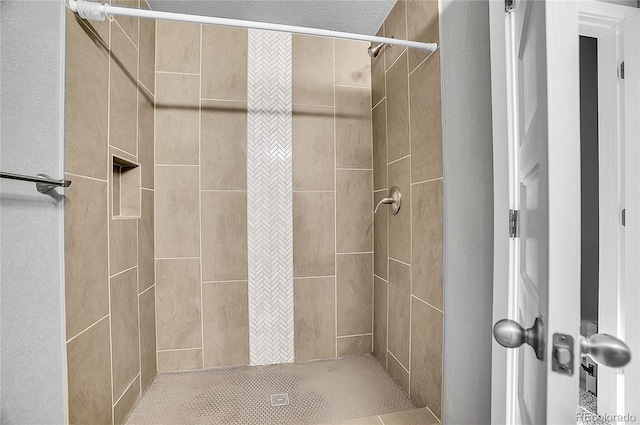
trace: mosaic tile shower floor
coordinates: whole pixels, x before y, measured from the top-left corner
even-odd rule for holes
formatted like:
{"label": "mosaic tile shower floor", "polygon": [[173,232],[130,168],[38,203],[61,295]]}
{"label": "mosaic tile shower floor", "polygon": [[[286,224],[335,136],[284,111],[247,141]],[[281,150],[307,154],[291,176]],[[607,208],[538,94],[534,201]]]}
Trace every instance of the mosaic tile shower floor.
{"label": "mosaic tile shower floor", "polygon": [[[301,424],[319,424],[413,409],[412,403],[372,355],[365,355],[332,360],[293,364],[202,370],[189,372],[159,374],[126,421],[126,425],[223,424],[228,425]],[[289,395],[289,405],[275,407],[271,406],[271,395],[285,393]]]}

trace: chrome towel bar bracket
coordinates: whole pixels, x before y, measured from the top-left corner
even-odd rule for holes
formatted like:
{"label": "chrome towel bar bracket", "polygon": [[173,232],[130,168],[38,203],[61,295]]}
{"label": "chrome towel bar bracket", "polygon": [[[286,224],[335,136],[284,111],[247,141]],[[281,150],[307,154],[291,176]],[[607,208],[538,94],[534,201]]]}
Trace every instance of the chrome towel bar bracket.
{"label": "chrome towel bar bracket", "polygon": [[44,194],[49,192],[57,187],[68,187],[72,182],[68,180],[56,180],[45,174],[39,174],[36,176],[29,176],[11,173],[4,172],[0,172],[0,178],[3,178],[31,182],[35,182],[37,191]]}

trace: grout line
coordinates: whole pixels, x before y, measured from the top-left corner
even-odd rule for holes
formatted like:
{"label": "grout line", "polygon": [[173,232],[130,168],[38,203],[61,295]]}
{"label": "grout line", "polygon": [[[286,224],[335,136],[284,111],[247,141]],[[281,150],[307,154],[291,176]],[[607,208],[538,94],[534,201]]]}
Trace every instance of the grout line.
{"label": "grout line", "polygon": [[403,369],[409,374],[409,371],[397,358],[390,350],[386,350],[388,351],[388,355],[389,353]]}
{"label": "grout line", "polygon": [[199,167],[199,164],[169,164],[155,163],[154,165],[157,167]]}
{"label": "grout line", "polygon": [[363,252],[344,252],[336,253],[336,255],[349,255],[366,254],[373,254],[373,251],[367,251]]}
{"label": "grout line", "polygon": [[[411,372],[412,354],[412,334],[413,310],[411,296],[413,293],[413,268],[411,268],[409,276],[410,289],[409,294],[409,331],[408,370],[409,374],[408,387],[408,395],[411,396],[411,386],[412,376]],[[411,182],[412,178],[412,162],[410,158],[408,161],[409,175],[409,242],[410,260],[413,264],[413,197]],[[409,155],[410,157],[412,154],[411,119],[411,95],[409,79],[407,74],[407,83],[406,87],[407,93],[408,129]],[[406,29],[408,34],[408,8],[405,4],[405,18],[407,21],[407,25]],[[408,71],[410,67],[409,60],[409,53],[407,48],[406,61]]]}
{"label": "grout line", "polygon": [[155,287],[156,286],[155,283],[153,284],[143,291],[138,294],[138,296],[140,296],[147,292],[151,289]]}
{"label": "grout line", "polygon": [[200,76],[200,74],[198,73],[189,73],[183,72],[165,71],[160,71],[156,70],[155,72],[157,73],[164,74],[170,74],[185,75]]}
{"label": "grout line", "polygon": [[143,187],[141,185],[141,190],[147,191],[150,192],[152,192],[153,194],[154,190],[155,189]]}
{"label": "grout line", "polygon": [[384,97],[378,101],[372,108],[372,110],[373,110],[381,104],[386,98],[387,97]]}
{"label": "grout line", "polygon": [[381,280],[385,282],[386,283],[388,283],[388,280],[379,276],[379,275],[374,274],[374,277],[376,277]]}
{"label": "grout line", "polygon": [[345,88],[362,89],[370,89],[370,87],[364,86],[351,85],[343,84],[339,84],[335,83],[334,86],[337,87]]}
{"label": "grout line", "polygon": [[365,336],[373,336],[373,332],[369,333],[357,334],[348,335],[344,335],[336,337],[339,339],[344,338],[358,337]]}
{"label": "grout line", "polygon": [[148,94],[150,96],[154,98],[155,98],[154,92],[153,94],[141,81],[138,81],[139,85],[143,87]]}
{"label": "grout line", "polygon": [[414,298],[419,301],[436,310],[440,312],[441,313],[443,313],[443,310],[439,309],[441,308],[436,307],[428,302],[412,294],[411,297]]}
{"label": "grout line", "polygon": [[200,189],[200,192],[243,192],[243,193],[248,191],[245,189]]}
{"label": "grout line", "polygon": [[77,334],[67,340],[66,343],[67,344],[69,343],[90,329],[109,316],[109,314],[107,314],[99,319],[95,322],[90,325],[86,328],[81,331]]}
{"label": "grout line", "polygon": [[297,279],[308,279],[327,278],[336,278],[336,275],[328,275],[324,276],[294,276],[294,280]]}
{"label": "grout line", "polygon": [[[125,36],[131,43],[136,50],[140,50],[139,49],[124,29],[120,24],[117,17],[113,17],[116,18],[111,21],[112,23],[115,22]],[[138,22],[138,28],[139,26],[139,20]]]}
{"label": "grout line", "polygon": [[114,403],[113,407],[115,408],[115,407],[126,394],[133,384],[140,376],[141,379],[141,375],[140,370],[137,375],[134,378],[127,386],[123,392],[119,397]]}
{"label": "grout line", "polygon": [[388,162],[388,165],[390,165],[394,163],[398,162],[411,157],[411,155],[409,154],[399,158]]}
{"label": "grout line", "polygon": [[[385,73],[393,67],[400,58],[407,50],[406,46],[399,54],[399,55],[393,62],[385,71]],[[385,64],[386,66],[386,63]]]}
{"label": "grout line", "polygon": [[[108,147],[111,145],[111,86],[112,40],[112,20],[109,23],[109,40],[108,81],[107,120],[107,178],[110,183],[107,186],[107,205],[106,212],[107,234],[107,270],[109,275],[111,268],[110,250],[111,252],[110,239],[110,225],[112,205],[113,201],[112,196],[112,183],[113,178],[109,179],[112,168],[112,156]],[[113,347],[112,326],[111,313],[112,309],[111,300],[111,279],[109,278],[107,282],[108,286],[108,300],[109,312],[108,316],[109,332],[110,373],[110,396],[111,402],[112,424],[114,419],[114,400],[113,396],[114,390],[113,367]]]}
{"label": "grout line", "polygon": [[[134,266],[130,267],[127,269],[121,271],[109,276],[109,279],[116,277],[125,273],[132,270],[138,266],[138,264],[137,264]],[[136,234],[137,236],[137,232],[136,230]],[[136,253],[136,257],[137,259],[137,255]]]}
{"label": "grout line", "polygon": [[187,260],[200,259],[200,257],[156,257],[155,260]]}
{"label": "grout line", "polygon": [[[334,105],[318,105],[314,104],[298,103],[294,103],[293,105],[292,103],[292,108],[300,107],[304,107],[323,108],[335,108],[335,102]],[[335,87],[334,89],[334,100],[335,98]]]}
{"label": "grout line", "polygon": [[205,284],[209,284],[228,283],[246,283],[249,281],[247,280],[229,280],[215,281],[203,280],[202,283]]}
{"label": "grout line", "polygon": [[440,418],[436,415],[435,414],[429,407],[427,404],[425,407],[439,422],[441,422],[441,418]]}
{"label": "grout line", "polygon": [[[385,345],[385,368],[388,372],[388,367],[389,363],[388,359],[389,347],[389,335],[390,331],[389,324],[389,310],[391,286],[390,283],[390,258],[389,254],[390,242],[390,236],[389,238],[391,215],[387,213],[386,225],[387,237],[387,260],[387,274],[389,278],[386,287],[386,302]],[[388,106],[385,102],[384,120],[385,118],[385,153],[386,171],[387,187],[389,187],[389,147],[388,114]],[[383,52],[382,60],[383,80],[383,85],[384,91],[383,100],[387,98],[387,83],[386,52]],[[386,28],[383,22],[383,33],[386,37]]]}
{"label": "grout line", "polygon": [[382,189],[374,190],[374,194],[376,193],[388,191],[388,188],[384,188]]}
{"label": "grout line", "polygon": [[[153,203],[153,208],[154,220],[153,233],[154,237],[153,242],[154,247],[153,256],[154,280],[154,285],[157,286],[157,259],[156,257],[157,249],[156,226],[157,228],[156,213],[156,200],[157,198],[154,192]],[[157,308],[158,292],[157,288],[154,292],[154,307],[155,345],[156,376],[157,374],[159,357],[157,348],[158,346],[158,315]],[[155,171],[156,155],[157,150],[156,147],[156,99],[154,96],[153,103],[153,170],[154,189],[156,187],[156,183],[155,179],[156,175]],[[158,59],[157,36],[157,19],[154,22],[154,35],[155,39],[154,48],[154,73],[153,73],[155,92],[158,93],[157,76],[157,57]]]}
{"label": "grout line", "polygon": [[[65,171],[64,174],[66,174],[70,176],[92,180],[104,183],[108,183],[108,180],[104,179],[102,179],[86,176],[72,173],[68,172]],[[109,174],[109,171],[107,171],[107,174]]]}
{"label": "grout line", "polygon": [[410,184],[413,185],[411,186],[420,184],[433,182],[443,180],[443,177],[437,177],[437,178],[426,180],[421,181],[412,183]]}
{"label": "grout line", "polygon": [[189,347],[191,348],[186,348],[168,349],[162,349],[156,350],[159,352],[157,353],[166,352],[185,351],[192,350],[201,350],[204,348],[202,347]]}
{"label": "grout line", "polygon": [[199,90],[198,97],[200,98],[199,105],[199,118],[198,163],[198,179],[199,189],[198,193],[199,209],[198,213],[199,215],[199,257],[200,279],[200,318],[202,355],[202,368],[204,369],[205,365],[204,324],[204,287],[202,283],[203,273],[202,248],[202,169],[200,166],[201,162],[202,148],[202,69],[203,41],[203,26],[201,23],[199,26],[200,31],[199,60]]}
{"label": "grout line", "polygon": [[432,52],[424,59],[412,70],[409,72],[409,76],[410,76],[424,64],[432,55],[436,53],[439,48],[439,45],[437,50],[436,48],[436,51]]}
{"label": "grout line", "polygon": [[225,99],[209,98],[201,97],[200,99],[201,101],[214,102],[222,102],[235,103],[239,103],[246,104],[248,100],[243,100]]}
{"label": "grout line", "polygon": [[337,167],[336,170],[341,171],[373,171],[373,169],[371,168],[345,168]]}
{"label": "grout line", "polygon": [[292,190],[293,193],[333,193],[336,191],[332,190],[313,190],[299,189],[297,190]]}
{"label": "grout line", "polygon": [[332,52],[333,94],[333,151],[334,161],[333,165],[334,171],[334,191],[335,193],[333,214],[334,212],[334,272],[335,276],[334,283],[334,320],[335,358],[338,357],[338,282],[337,276],[338,262],[337,252],[338,254],[338,248],[337,244],[338,236],[337,213],[338,209],[337,202],[337,179],[338,173],[337,144],[336,140],[337,136],[336,121],[336,75],[335,68],[336,64],[335,57],[335,48],[336,40],[332,38]]}
{"label": "grout line", "polygon": [[389,257],[389,260],[392,261],[405,265],[409,267],[411,267],[411,265],[405,262],[403,262],[399,260],[395,259],[391,257]]}

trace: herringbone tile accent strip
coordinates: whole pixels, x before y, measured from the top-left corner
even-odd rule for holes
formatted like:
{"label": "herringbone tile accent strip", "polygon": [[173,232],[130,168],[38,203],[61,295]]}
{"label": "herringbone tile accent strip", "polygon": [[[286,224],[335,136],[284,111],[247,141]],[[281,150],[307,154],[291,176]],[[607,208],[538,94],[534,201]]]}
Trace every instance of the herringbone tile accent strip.
{"label": "herringbone tile accent strip", "polygon": [[293,248],[292,223],[292,101],[291,88],[292,74],[291,51],[291,34],[256,30],[249,30],[248,47],[248,134],[247,157],[249,316],[250,336],[250,365],[261,365],[294,362]]}

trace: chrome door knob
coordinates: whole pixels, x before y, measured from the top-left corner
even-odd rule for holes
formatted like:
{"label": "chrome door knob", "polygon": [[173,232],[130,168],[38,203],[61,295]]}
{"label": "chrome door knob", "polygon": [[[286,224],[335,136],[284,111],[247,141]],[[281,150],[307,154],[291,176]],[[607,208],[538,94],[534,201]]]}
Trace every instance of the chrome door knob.
{"label": "chrome door knob", "polygon": [[516,322],[508,319],[499,320],[494,326],[493,331],[494,337],[499,344],[507,348],[516,348],[525,343],[531,346],[534,350],[538,359],[543,361],[544,357],[544,326],[541,318],[537,317],[532,328],[526,329]]}
{"label": "chrome door knob", "polygon": [[619,368],[628,364],[631,358],[631,353],[629,347],[621,340],[613,336],[606,334],[595,334],[588,338],[581,339],[581,351],[583,355],[589,355],[593,360],[602,365],[615,368]]}

